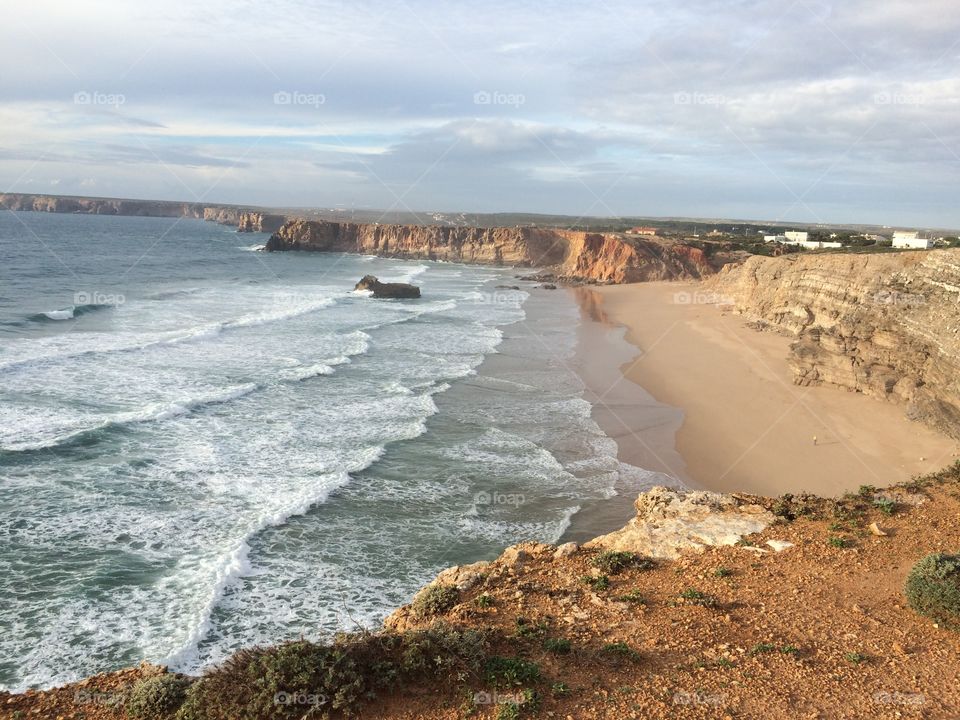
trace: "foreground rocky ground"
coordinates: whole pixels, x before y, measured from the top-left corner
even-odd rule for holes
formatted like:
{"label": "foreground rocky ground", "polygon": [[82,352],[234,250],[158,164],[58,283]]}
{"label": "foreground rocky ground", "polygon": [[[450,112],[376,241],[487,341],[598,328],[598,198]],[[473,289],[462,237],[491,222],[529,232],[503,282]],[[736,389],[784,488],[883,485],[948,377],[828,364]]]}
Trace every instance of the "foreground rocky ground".
{"label": "foreground rocky ground", "polygon": [[[871,488],[837,502],[812,497],[771,499],[706,494],[684,498],[662,490],[638,499],[639,516],[628,528],[582,547],[527,544],[508,549],[496,562],[448,570],[388,620],[383,634],[341,638],[332,648],[300,643],[247,653],[194,685],[203,690],[179,712],[182,718],[322,717],[334,704],[367,718],[830,718],[960,718],[960,634],[916,614],[907,605],[902,591],[909,568],[925,554],[960,550],[960,465],[906,487],[878,493]],[[0,696],[0,716],[7,718],[125,718],[130,687],[141,677],[164,671],[144,666],[50,691]],[[710,546],[703,542],[726,542],[759,527],[734,545]]]}

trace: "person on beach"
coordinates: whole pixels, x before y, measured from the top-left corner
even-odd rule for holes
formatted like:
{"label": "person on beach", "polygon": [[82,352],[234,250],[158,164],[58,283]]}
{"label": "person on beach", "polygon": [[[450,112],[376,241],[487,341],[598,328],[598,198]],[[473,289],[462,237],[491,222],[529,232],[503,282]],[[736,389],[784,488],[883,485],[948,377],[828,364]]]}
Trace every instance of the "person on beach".
{"label": "person on beach", "polygon": [[815,447],[818,443],[818,440],[816,435],[814,435],[813,438],[813,444]]}

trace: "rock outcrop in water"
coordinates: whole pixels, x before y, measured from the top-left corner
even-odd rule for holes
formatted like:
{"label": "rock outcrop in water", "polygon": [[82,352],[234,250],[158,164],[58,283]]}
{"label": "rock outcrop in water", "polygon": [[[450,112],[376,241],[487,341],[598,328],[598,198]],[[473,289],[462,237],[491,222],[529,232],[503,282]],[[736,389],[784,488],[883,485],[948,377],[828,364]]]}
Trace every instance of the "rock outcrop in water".
{"label": "rock outcrop in water", "polygon": [[702,250],[688,245],[661,240],[629,238],[613,233],[596,233],[535,227],[491,228],[363,224],[300,220],[290,220],[272,235],[266,246],[267,251],[349,252],[413,259],[423,259],[522,267],[548,267],[564,278],[609,283],[624,283],[653,280],[694,279],[712,275],[723,262],[710,259]]}
{"label": "rock outcrop in water", "polygon": [[379,281],[377,277],[370,275],[366,275],[355,285],[355,290],[367,290],[372,291],[373,297],[378,298],[403,299],[415,299],[421,296],[420,288],[414,285],[407,283],[384,283]]}
{"label": "rock outcrop in water", "polygon": [[797,385],[827,383],[906,405],[908,417],[925,422],[952,437],[960,439],[960,249],[877,254],[792,255],[775,258],[752,257],[740,266],[727,268],[707,284],[718,294],[730,297],[737,311],[796,336],[789,358]]}

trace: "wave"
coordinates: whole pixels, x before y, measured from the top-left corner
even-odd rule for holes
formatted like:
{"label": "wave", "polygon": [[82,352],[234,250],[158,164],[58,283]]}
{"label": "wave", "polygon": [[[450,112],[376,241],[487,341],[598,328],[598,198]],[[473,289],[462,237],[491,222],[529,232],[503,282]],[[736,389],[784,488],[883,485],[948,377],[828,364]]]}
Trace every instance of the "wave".
{"label": "wave", "polygon": [[419,276],[429,270],[429,266],[425,265],[417,265],[410,267],[405,267],[401,273],[397,275],[389,275],[379,279],[383,282],[406,283],[410,283]]}
{"label": "wave", "polygon": [[228,402],[252,393],[261,386],[255,383],[244,384],[167,403],[154,403],[139,409],[109,415],[95,425],[77,428],[68,432],[39,440],[9,444],[0,447],[3,452],[24,452],[64,446],[97,432],[112,428],[147,422],[160,421],[187,414],[204,406]]}
{"label": "wave", "polygon": [[111,304],[91,304],[72,305],[66,308],[39,313],[28,316],[28,320],[34,322],[59,321],[74,319],[84,315],[103,310],[115,309],[117,305]]}
{"label": "wave", "polygon": [[159,338],[139,343],[87,349],[32,356],[0,364],[0,372],[5,372],[40,363],[53,362],[75,358],[115,353],[137,352],[153,348],[211,339],[225,331],[292,319],[330,306],[336,303],[335,298],[324,298],[318,301],[291,309],[277,312],[243,316],[234,320],[223,321],[181,330],[169,331]]}
{"label": "wave", "polygon": [[263,251],[266,247],[266,245],[261,243],[248,246],[239,246],[237,249],[244,251],[254,252],[258,252]]}
{"label": "wave", "polygon": [[147,299],[152,300],[162,300],[173,299],[181,297],[191,296],[203,292],[204,288],[186,288],[188,289],[183,289],[164,291],[158,292],[147,296]]}

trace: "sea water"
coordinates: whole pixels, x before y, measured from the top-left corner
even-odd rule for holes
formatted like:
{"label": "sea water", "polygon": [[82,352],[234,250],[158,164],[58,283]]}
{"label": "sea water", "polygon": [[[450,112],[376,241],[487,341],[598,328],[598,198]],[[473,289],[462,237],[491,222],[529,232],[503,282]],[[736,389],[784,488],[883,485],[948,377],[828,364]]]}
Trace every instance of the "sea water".
{"label": "sea water", "polygon": [[[500,288],[515,281],[510,270],[342,254],[258,253],[266,237],[196,220],[6,212],[0,215],[0,619],[0,688],[45,687],[148,660],[191,673],[222,660],[238,648],[302,637],[321,639],[338,630],[374,626],[445,566],[495,557],[507,545],[526,539],[556,542],[581,506],[610,497],[626,478],[641,486],[651,475],[616,461],[616,445],[592,422],[582,383],[568,367],[576,343],[577,307],[567,295]],[[363,274],[420,285],[420,300],[378,300],[351,288]]]}

